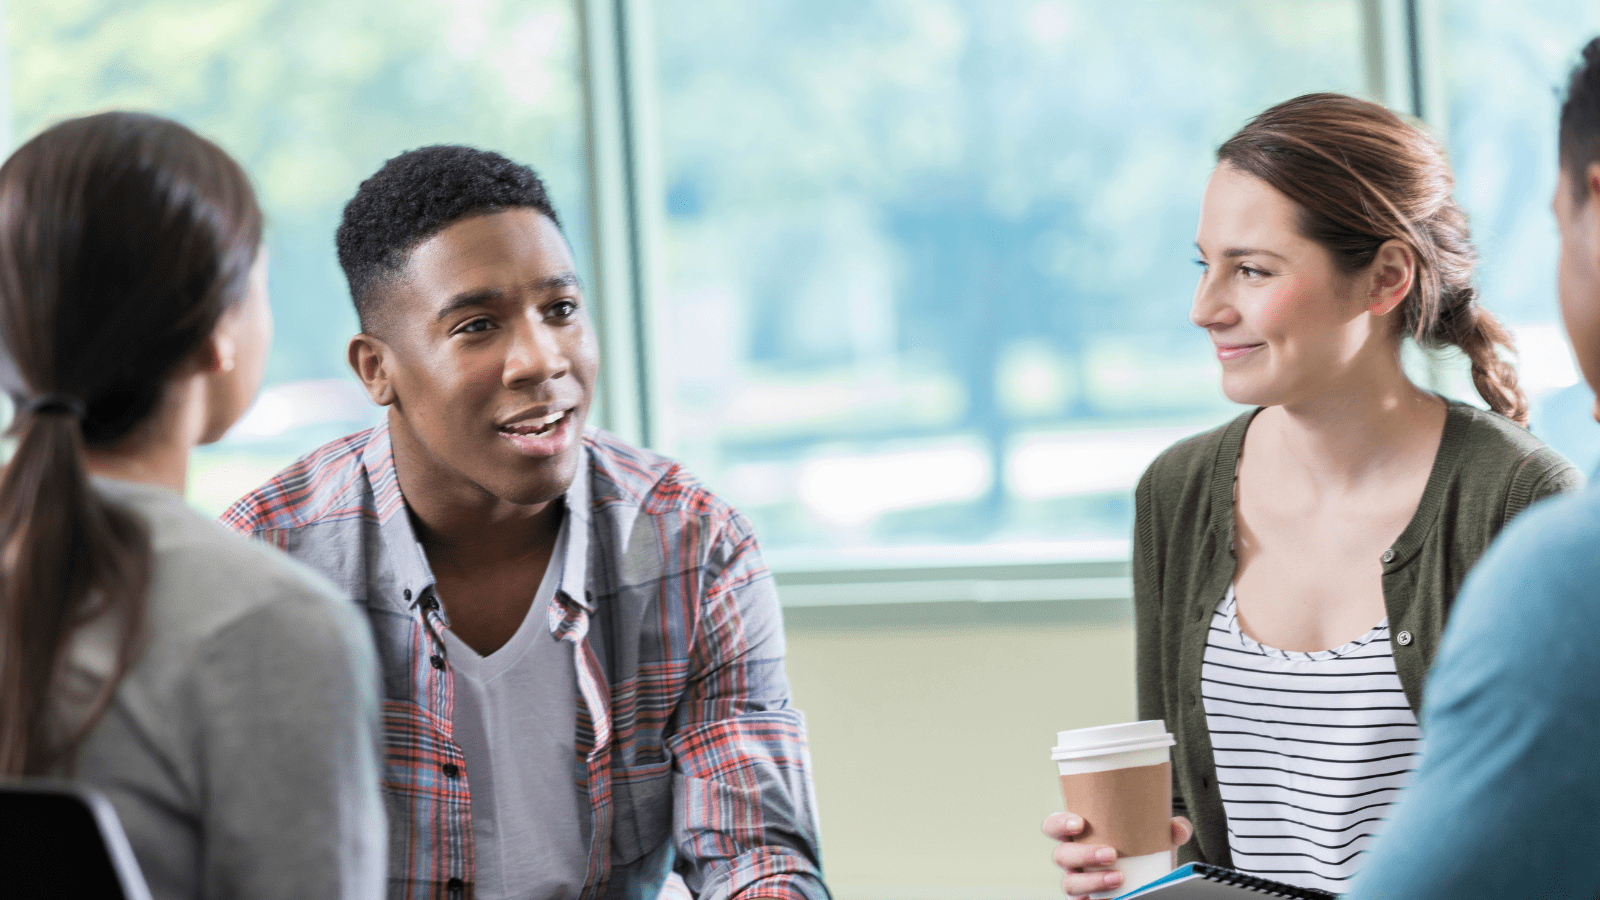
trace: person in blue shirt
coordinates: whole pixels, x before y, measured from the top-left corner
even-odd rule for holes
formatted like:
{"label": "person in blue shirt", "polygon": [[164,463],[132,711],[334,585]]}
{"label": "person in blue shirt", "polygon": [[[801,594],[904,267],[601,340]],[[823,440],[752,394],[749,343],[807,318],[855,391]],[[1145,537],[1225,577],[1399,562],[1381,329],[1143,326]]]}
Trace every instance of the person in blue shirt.
{"label": "person in blue shirt", "polygon": [[[1600,803],[1600,635],[1600,486],[1544,501],[1510,524],[1464,584],[1436,661],[1423,711],[1425,742],[1420,769],[1347,896],[1348,900],[1537,897],[1594,897],[1600,894],[1600,834],[1593,825]],[[1559,291],[1563,319],[1587,384],[1600,392],[1600,37],[1589,43],[1571,81],[1560,119],[1560,174],[1553,205],[1561,236]]]}

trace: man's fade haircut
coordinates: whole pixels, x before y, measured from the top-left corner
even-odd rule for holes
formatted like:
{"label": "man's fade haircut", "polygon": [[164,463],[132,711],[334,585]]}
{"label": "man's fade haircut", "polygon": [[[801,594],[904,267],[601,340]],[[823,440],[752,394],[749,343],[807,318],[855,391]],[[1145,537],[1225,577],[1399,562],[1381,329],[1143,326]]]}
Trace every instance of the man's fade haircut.
{"label": "man's fade haircut", "polygon": [[402,275],[412,250],[453,223],[470,216],[518,208],[533,208],[561,226],[543,182],[532,169],[493,152],[459,145],[437,145],[411,150],[389,159],[376,173],[361,183],[354,197],[346,204],[336,235],[337,252],[364,332],[374,322],[380,286]]}
{"label": "man's fade haircut", "polygon": [[1577,201],[1581,204],[1587,201],[1588,192],[1585,183],[1585,173],[1591,164],[1600,162],[1600,36],[1590,41],[1582,51],[1582,60],[1573,72],[1561,111],[1559,133],[1559,154],[1561,164],[1569,176]]}

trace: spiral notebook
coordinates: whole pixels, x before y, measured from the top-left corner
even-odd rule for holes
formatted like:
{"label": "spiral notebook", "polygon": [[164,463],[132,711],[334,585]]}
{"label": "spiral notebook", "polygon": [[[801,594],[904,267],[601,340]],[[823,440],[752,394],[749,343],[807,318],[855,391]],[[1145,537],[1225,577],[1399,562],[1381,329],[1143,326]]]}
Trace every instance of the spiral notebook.
{"label": "spiral notebook", "polygon": [[1322,890],[1294,886],[1227,868],[1203,863],[1190,863],[1164,877],[1121,896],[1116,900],[1219,900],[1246,900],[1257,897],[1300,898],[1307,900],[1335,900],[1336,895]]}

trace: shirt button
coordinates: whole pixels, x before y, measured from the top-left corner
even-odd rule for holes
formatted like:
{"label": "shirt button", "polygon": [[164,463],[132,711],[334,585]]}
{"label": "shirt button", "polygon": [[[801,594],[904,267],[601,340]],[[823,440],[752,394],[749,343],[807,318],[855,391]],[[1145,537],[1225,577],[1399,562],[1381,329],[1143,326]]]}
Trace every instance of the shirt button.
{"label": "shirt button", "polygon": [[460,897],[464,889],[464,883],[462,879],[458,878],[450,878],[446,885],[451,897]]}
{"label": "shirt button", "polygon": [[408,602],[412,599],[412,591],[409,589],[405,589],[403,592],[404,601]]}
{"label": "shirt button", "polygon": [[430,657],[430,662],[435,669],[443,670],[445,667],[445,661],[443,657],[437,654]]}
{"label": "shirt button", "polygon": [[1395,551],[1391,548],[1385,550],[1382,556],[1382,562],[1387,563],[1392,562],[1396,555]]}
{"label": "shirt button", "polygon": [[1409,631],[1400,631],[1397,636],[1397,642],[1402,646],[1408,646],[1413,642],[1413,637]]}
{"label": "shirt button", "polygon": [[451,778],[455,778],[459,776],[460,771],[458,766],[452,763],[445,763],[441,768],[444,775]]}

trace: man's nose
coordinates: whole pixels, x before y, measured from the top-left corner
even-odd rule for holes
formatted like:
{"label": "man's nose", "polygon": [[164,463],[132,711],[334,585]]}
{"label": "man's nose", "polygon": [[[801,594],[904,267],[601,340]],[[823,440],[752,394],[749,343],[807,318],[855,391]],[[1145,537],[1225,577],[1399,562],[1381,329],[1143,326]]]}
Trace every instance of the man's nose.
{"label": "man's nose", "polygon": [[569,369],[569,362],[562,346],[551,327],[536,313],[519,320],[508,351],[502,379],[507,386],[541,382],[563,377]]}

